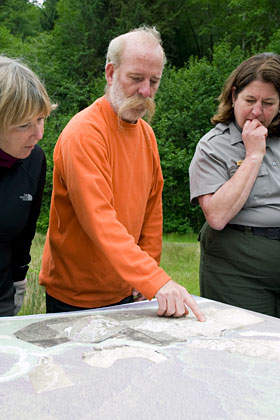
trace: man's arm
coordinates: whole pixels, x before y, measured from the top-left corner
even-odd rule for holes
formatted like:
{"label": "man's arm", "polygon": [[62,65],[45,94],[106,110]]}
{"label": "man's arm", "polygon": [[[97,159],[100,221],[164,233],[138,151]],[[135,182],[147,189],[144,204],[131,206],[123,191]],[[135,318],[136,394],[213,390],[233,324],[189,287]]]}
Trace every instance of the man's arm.
{"label": "man's arm", "polygon": [[151,257],[155,259],[159,266],[161,257],[162,245],[162,228],[163,224],[162,205],[162,201],[163,179],[158,152],[157,153],[155,157],[156,159],[157,165],[154,171],[152,185],[149,198],[147,203],[144,220],[139,241],[138,243],[142,250],[145,250]]}
{"label": "man's arm", "polygon": [[[111,175],[111,168],[107,156],[107,151],[101,139],[86,138],[86,136],[70,138],[61,150],[63,155],[64,169],[63,177],[67,186],[70,199],[80,224],[88,236],[105,257],[108,263],[123,280],[142,293],[147,299],[152,299],[159,290],[171,279],[159,266],[155,259],[151,256],[136,243],[134,237],[130,235],[124,225],[120,222],[114,206],[114,199]],[[162,294],[167,296],[168,303],[175,297],[170,293],[169,289],[164,289]],[[179,316],[179,310],[175,314]],[[176,287],[182,288],[177,284]]]}
{"label": "man's arm", "polygon": [[[129,233],[126,227],[121,221],[121,216],[117,212],[115,205],[116,198],[114,192],[111,161],[108,157],[108,147],[103,138],[96,133],[89,135],[85,133],[77,133],[74,137],[70,131],[70,137],[65,140],[55,152],[55,168],[57,177],[67,188],[67,193],[79,224],[90,240],[93,246],[112,270],[121,279],[140,292],[148,299],[152,299],[156,293],[170,278],[150,255],[137,244],[133,235]],[[62,215],[60,223],[64,223]]]}

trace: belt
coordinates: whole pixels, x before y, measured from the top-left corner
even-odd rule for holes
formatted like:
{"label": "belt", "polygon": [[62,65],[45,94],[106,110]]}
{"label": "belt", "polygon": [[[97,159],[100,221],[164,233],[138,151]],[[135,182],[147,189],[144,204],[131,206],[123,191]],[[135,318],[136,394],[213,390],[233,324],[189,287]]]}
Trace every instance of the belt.
{"label": "belt", "polygon": [[232,229],[242,232],[250,232],[254,235],[266,237],[268,239],[276,240],[280,240],[280,227],[253,227],[235,224],[228,224],[227,226]]}

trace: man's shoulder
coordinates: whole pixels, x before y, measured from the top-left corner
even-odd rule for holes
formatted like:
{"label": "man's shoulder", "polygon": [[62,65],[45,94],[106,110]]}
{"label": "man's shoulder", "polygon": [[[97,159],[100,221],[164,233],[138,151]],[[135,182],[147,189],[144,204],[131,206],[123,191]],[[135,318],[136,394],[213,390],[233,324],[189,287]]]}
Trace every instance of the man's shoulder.
{"label": "man's shoulder", "polygon": [[77,134],[89,134],[95,130],[106,126],[106,115],[108,106],[104,97],[100,97],[87,107],[76,114],[72,117],[63,130],[60,137],[67,138]]}

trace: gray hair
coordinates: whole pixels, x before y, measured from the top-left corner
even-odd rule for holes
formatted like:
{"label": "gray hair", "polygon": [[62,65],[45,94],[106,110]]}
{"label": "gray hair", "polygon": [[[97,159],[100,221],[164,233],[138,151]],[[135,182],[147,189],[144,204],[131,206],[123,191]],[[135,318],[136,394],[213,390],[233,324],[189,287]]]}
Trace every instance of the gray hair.
{"label": "gray hair", "polygon": [[162,46],[162,42],[160,34],[155,27],[145,26],[147,25],[143,25],[138,28],[134,29],[111,40],[107,51],[106,60],[106,64],[111,63],[117,68],[121,62],[122,54],[126,45],[127,39],[127,35],[136,32],[142,34],[151,40],[150,41],[156,44],[161,48],[163,55],[163,65],[167,64],[166,63],[166,58],[164,50]]}

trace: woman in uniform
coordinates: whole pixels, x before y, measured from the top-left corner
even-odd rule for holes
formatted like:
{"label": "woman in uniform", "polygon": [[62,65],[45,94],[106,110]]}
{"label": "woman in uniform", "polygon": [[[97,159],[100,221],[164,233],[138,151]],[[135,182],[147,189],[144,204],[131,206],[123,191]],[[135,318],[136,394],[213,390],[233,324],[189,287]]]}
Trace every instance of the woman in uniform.
{"label": "woman in uniform", "polygon": [[200,282],[201,296],[233,305],[273,316],[280,317],[280,129],[279,99],[280,91],[280,56],[272,53],[263,53],[254,56],[241,63],[232,73],[226,82],[219,98],[219,106],[217,114],[211,120],[216,126],[199,141],[190,168],[190,179],[191,201],[200,205],[207,221],[200,232],[201,259],[200,264]]}

